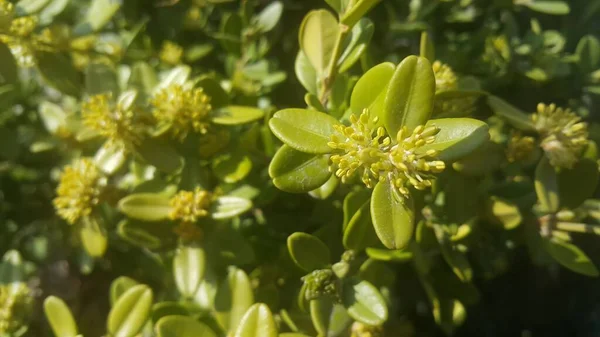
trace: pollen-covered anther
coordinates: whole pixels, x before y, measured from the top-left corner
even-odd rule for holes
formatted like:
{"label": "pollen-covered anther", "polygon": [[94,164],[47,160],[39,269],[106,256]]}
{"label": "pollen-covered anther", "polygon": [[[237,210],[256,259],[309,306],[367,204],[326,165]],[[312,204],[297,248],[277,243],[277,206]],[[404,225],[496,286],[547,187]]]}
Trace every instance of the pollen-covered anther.
{"label": "pollen-covered anther", "polygon": [[171,198],[170,203],[172,209],[169,215],[170,220],[181,220],[182,222],[193,223],[197,222],[201,218],[209,215],[209,208],[212,202],[212,194],[198,187],[193,191],[181,191]]}
{"label": "pollen-covered anther", "polygon": [[418,126],[410,133],[405,126],[397,133],[397,145],[393,146],[390,152],[389,157],[392,164],[396,169],[389,172],[389,178],[400,194],[408,197],[409,191],[406,185],[410,185],[419,190],[423,190],[431,186],[434,178],[433,174],[442,172],[445,168],[445,162],[436,159],[439,154],[437,150],[432,149],[424,150],[423,147],[433,143],[440,129],[434,126]]}
{"label": "pollen-covered anther", "polygon": [[457,77],[451,67],[439,61],[435,61],[432,66],[435,78],[436,84],[436,91],[453,90],[457,88]]}
{"label": "pollen-covered anther", "polygon": [[333,126],[337,132],[332,135],[328,144],[331,148],[340,152],[334,154],[330,157],[331,163],[329,170],[335,173],[343,182],[347,182],[358,170],[361,175],[361,179],[367,187],[372,188],[380,179],[382,173],[392,168],[386,157],[386,153],[389,149],[392,140],[387,136],[384,127],[374,127],[378,121],[377,117],[370,119],[369,112],[366,108],[359,117],[353,114],[350,118],[350,126],[340,125]]}

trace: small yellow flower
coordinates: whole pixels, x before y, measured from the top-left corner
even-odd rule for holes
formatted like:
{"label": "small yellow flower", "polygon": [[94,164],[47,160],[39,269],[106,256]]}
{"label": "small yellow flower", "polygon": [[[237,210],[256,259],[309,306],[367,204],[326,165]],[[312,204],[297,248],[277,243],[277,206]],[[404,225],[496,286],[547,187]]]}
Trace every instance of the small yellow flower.
{"label": "small yellow flower", "polygon": [[179,220],[183,222],[194,223],[198,221],[201,218],[208,216],[209,212],[208,210],[212,202],[212,194],[198,187],[193,191],[181,191],[171,198],[170,203],[172,210],[169,215],[171,220]]}
{"label": "small yellow flower", "polygon": [[436,91],[454,90],[458,86],[457,82],[457,78],[454,72],[451,67],[438,61],[436,61],[432,64],[435,77],[436,85]]}
{"label": "small yellow flower", "polygon": [[136,120],[134,113],[129,107],[125,107],[120,104],[112,105],[112,94],[107,93],[95,95],[89,98],[88,101],[82,104],[82,112],[83,124],[107,139],[111,145],[122,147],[140,144],[143,138],[143,125]]}
{"label": "small yellow flower", "polygon": [[380,179],[380,173],[392,169],[391,163],[387,159],[386,154],[390,147],[391,143],[391,139],[386,136],[385,130],[382,126],[375,129],[373,127],[378,121],[377,117],[369,121],[369,112],[366,108],[358,118],[354,114],[350,118],[351,126],[337,125],[333,126],[338,133],[331,136],[331,140],[328,144],[330,148],[343,152],[340,154],[335,154],[330,157],[332,164],[329,169],[344,182],[351,178],[357,170],[359,171],[362,181],[367,187],[372,188]]}
{"label": "small yellow flower", "polygon": [[11,335],[28,323],[29,318],[32,312],[33,297],[30,290],[25,283],[12,283],[12,284],[0,286],[0,335]]}
{"label": "small yellow flower", "polygon": [[159,56],[160,60],[166,64],[175,65],[180,64],[183,54],[183,48],[179,45],[171,41],[165,41],[162,46]]}
{"label": "small yellow flower", "polygon": [[409,192],[406,186],[409,184],[419,190],[423,190],[431,186],[434,178],[433,174],[442,172],[445,168],[445,162],[434,159],[438,156],[438,151],[434,150],[421,151],[421,147],[433,143],[440,129],[434,126],[426,127],[422,126],[418,126],[410,134],[405,127],[400,130],[397,135],[397,145],[393,146],[390,152],[390,160],[395,168],[389,173],[389,177],[393,184],[401,194],[408,198]]}
{"label": "small yellow flower", "polygon": [[37,26],[37,18],[33,16],[25,16],[14,19],[11,23],[10,30],[10,34],[14,36],[23,38],[30,36]]}
{"label": "small yellow flower", "polygon": [[353,322],[351,329],[351,333],[352,333],[351,337],[383,337],[384,333],[383,327],[379,326],[372,326],[368,325],[358,322]]}
{"label": "small yellow flower", "polygon": [[90,215],[94,207],[99,203],[102,188],[106,183],[106,179],[90,158],[82,158],[77,160],[72,164],[65,167],[56,190],[57,196],[53,201],[55,207],[58,215],[64,219],[70,224],[74,224],[83,217]]}
{"label": "small yellow flower", "polygon": [[515,162],[524,160],[530,157],[535,149],[536,145],[534,137],[528,136],[524,136],[519,133],[514,133],[509,140],[507,145],[506,154],[507,158],[509,162]]}
{"label": "small yellow flower", "polygon": [[555,104],[546,105],[540,102],[537,107],[537,112],[531,116],[536,128],[542,137],[541,146],[552,165],[557,167],[572,168],[574,164],[578,161],[579,156],[588,143],[588,136],[587,123],[581,121],[581,118],[569,109],[557,108]]}
{"label": "small yellow flower", "polygon": [[207,133],[210,125],[210,115],[212,108],[210,101],[210,97],[204,93],[202,88],[185,88],[178,84],[173,84],[159,91],[150,101],[154,107],[153,114],[159,123],[170,125],[173,135],[181,141],[183,141],[190,131],[194,131],[203,134]]}

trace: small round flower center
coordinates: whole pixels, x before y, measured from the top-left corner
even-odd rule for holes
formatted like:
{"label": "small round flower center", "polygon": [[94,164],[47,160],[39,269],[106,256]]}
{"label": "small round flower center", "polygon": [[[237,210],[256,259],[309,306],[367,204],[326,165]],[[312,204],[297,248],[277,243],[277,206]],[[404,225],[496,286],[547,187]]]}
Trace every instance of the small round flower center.
{"label": "small round flower center", "polygon": [[201,218],[209,215],[208,209],[212,202],[212,197],[211,193],[203,190],[198,187],[193,191],[181,191],[171,198],[170,203],[172,209],[169,215],[170,219],[175,220],[181,220],[182,222],[195,223]]}
{"label": "small round flower center", "polygon": [[440,91],[453,90],[457,88],[457,78],[454,72],[451,67],[439,61],[435,61],[432,66],[433,68],[436,84],[436,91]]}

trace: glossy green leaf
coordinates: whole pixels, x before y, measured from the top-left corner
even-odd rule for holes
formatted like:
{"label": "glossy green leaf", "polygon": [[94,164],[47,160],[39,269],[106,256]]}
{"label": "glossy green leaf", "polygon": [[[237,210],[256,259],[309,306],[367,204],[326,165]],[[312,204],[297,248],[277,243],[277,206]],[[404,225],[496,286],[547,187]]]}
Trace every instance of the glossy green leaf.
{"label": "glossy green leaf", "polygon": [[347,194],[343,202],[343,212],[344,216],[343,225],[343,230],[345,230],[348,224],[355,214],[362,206],[365,202],[369,200],[371,195],[370,191],[363,189],[353,191]]}
{"label": "glossy green leaf", "polygon": [[300,109],[285,109],[276,112],[269,121],[269,125],[272,132],[283,142],[287,145],[299,151],[307,153],[322,154],[333,152],[333,150],[328,144],[331,140],[331,136],[336,132],[333,126],[340,123],[333,117],[324,113],[312,110]]}
{"label": "glossy green leaf", "polygon": [[151,193],[139,193],[137,194],[131,194],[119,201],[118,207],[121,212],[134,219],[137,219],[145,221],[160,221],[168,218],[172,208],[170,204],[170,198],[163,195]]}
{"label": "glossy green leaf", "polygon": [[173,68],[167,71],[168,72],[161,73],[160,80],[159,84],[154,88],[154,92],[157,92],[175,84],[180,85],[184,85],[188,80],[190,76],[191,72],[191,68],[186,65],[181,65]]}
{"label": "glossy green leaf", "polygon": [[37,13],[43,9],[51,0],[21,0],[15,4],[15,11],[18,16],[22,16],[29,15]]}
{"label": "glossy green leaf", "polygon": [[53,296],[49,296],[44,301],[44,311],[47,319],[53,332],[56,337],[74,337],[78,335],[77,325],[68,306],[60,298]]}
{"label": "glossy green leaf", "polygon": [[40,73],[48,84],[65,94],[72,96],[80,96],[82,85],[82,78],[79,72],[74,67],[70,59],[66,54],[53,52],[41,51],[37,51],[35,55],[38,69]]}
{"label": "glossy green leaf", "polygon": [[178,238],[174,231],[175,223],[167,220],[163,221],[154,222],[150,225],[147,221],[129,219],[125,219],[117,224],[117,234],[126,241],[133,245],[147,249],[156,250],[167,248],[174,247]]}
{"label": "glossy green leaf", "polygon": [[198,288],[204,276],[206,264],[205,250],[200,247],[184,246],[179,249],[176,254],[173,261],[173,273],[176,285],[181,295],[188,298],[193,296]]}
{"label": "glossy green leaf", "polygon": [[98,258],[104,256],[105,253],[108,246],[108,239],[106,235],[105,230],[102,225],[97,222],[100,220],[93,216],[89,216],[91,217],[87,217],[82,221],[83,225],[80,231],[80,238],[83,246],[88,255],[94,258]]}
{"label": "glossy green leaf", "polygon": [[216,158],[212,162],[212,169],[216,176],[222,181],[226,183],[235,183],[245,178],[250,172],[252,168],[252,161],[247,155],[237,152],[233,152]]}
{"label": "glossy green leaf", "polygon": [[366,18],[362,18],[352,29],[347,41],[344,49],[338,61],[339,71],[340,73],[344,73],[354,65],[360,58],[366,50],[370,42],[374,32],[374,26],[372,21]]}
{"label": "glossy green leaf", "polygon": [[119,86],[117,80],[117,75],[114,69],[110,66],[104,63],[97,62],[89,64],[85,70],[85,87],[87,95],[92,95],[110,93],[115,97],[119,92]]}
{"label": "glossy green leaf", "polygon": [[220,40],[222,46],[229,52],[235,55],[239,55],[241,46],[241,36],[243,25],[242,19],[240,15],[236,13],[227,12],[223,16],[221,22],[220,28],[220,32],[222,36]]}
{"label": "glossy green leaf", "polygon": [[264,113],[261,109],[253,107],[241,106],[234,106],[232,105],[216,110],[211,119],[213,123],[217,124],[226,125],[236,125],[248,123],[258,120],[263,119]]}
{"label": "glossy green leaf", "polygon": [[147,95],[151,94],[154,89],[158,83],[158,79],[156,74],[154,70],[148,63],[144,62],[137,62],[132,65],[131,74],[128,80],[127,86],[132,89],[136,90],[140,93]]}
{"label": "glossy green leaf", "polygon": [[268,5],[257,15],[256,20],[256,24],[259,30],[263,32],[267,32],[272,30],[276,26],[280,19],[283,11],[283,4],[279,1],[274,1]]}
{"label": "glossy green leaf", "polygon": [[213,219],[226,219],[230,218],[235,217],[251,209],[252,207],[252,202],[249,200],[243,198],[231,196],[223,196],[216,199],[211,206],[210,214]]}
{"label": "glossy green leaf", "polygon": [[107,323],[107,329],[112,337],[134,337],[140,332],[150,314],[153,298],[152,290],[147,285],[136,285],[128,290],[118,299],[109,313]]}
{"label": "glossy green leaf", "polygon": [[110,175],[114,174],[118,170],[120,169],[125,162],[126,158],[126,151],[123,147],[119,146],[106,142],[103,146],[99,148],[94,157],[94,161],[97,167],[101,169],[105,174]]}
{"label": "glossy green leaf", "polygon": [[600,179],[600,172],[598,168],[598,161],[597,146],[594,142],[590,141],[587,148],[578,162],[570,169],[561,169],[558,173],[558,185],[559,197],[562,207],[573,208],[579,207],[585,200],[593,196]]}
{"label": "glossy green leaf", "polygon": [[493,172],[501,167],[505,160],[506,155],[502,146],[491,141],[488,141],[478,148],[452,164],[452,168],[456,171],[466,175],[475,176],[482,176]]}
{"label": "glossy green leaf", "polygon": [[422,32],[421,34],[420,45],[420,56],[427,59],[432,63],[436,60],[435,57],[435,47],[432,40],[431,36],[426,32]]}
{"label": "glossy green leaf", "polygon": [[343,233],[343,243],[345,248],[360,251],[368,247],[377,247],[381,245],[373,226],[371,218],[370,207],[370,200],[366,200],[363,204],[354,214],[349,221]]}
{"label": "glossy green leaf", "polygon": [[88,35],[99,30],[107,24],[120,8],[123,3],[121,0],[93,0],[87,11],[84,21],[77,25],[74,29],[73,33],[77,36],[81,36]]}
{"label": "glossy green leaf", "polygon": [[518,129],[525,131],[535,131],[535,126],[529,115],[505,101],[495,96],[489,95],[487,100],[488,104],[495,114],[503,118],[513,126]]}
{"label": "glossy green leaf", "polygon": [[370,248],[366,248],[366,252],[368,256],[372,259],[381,261],[398,262],[403,262],[411,260],[413,257],[413,253],[408,250],[393,250],[373,248],[368,247]]}
{"label": "glossy green leaf", "polygon": [[522,221],[522,216],[520,211],[517,205],[508,200],[502,198],[496,197],[491,197],[489,205],[489,209],[494,218],[502,225],[504,229],[509,230],[513,229],[520,225]]}
{"label": "glossy green leaf", "polygon": [[537,166],[535,172],[535,188],[539,203],[543,210],[547,212],[556,212],[559,208],[560,198],[559,200],[558,181],[557,174],[555,170],[550,164],[547,158],[543,157]]}
{"label": "glossy green leaf", "polygon": [[232,267],[229,270],[227,278],[220,284],[215,297],[214,307],[217,321],[222,328],[232,334],[235,332],[243,316],[254,302],[253,291],[247,275],[243,270]]}
{"label": "glossy green leaf", "polygon": [[284,191],[294,193],[302,193],[311,191],[321,186],[327,182],[331,175],[329,171],[329,155],[317,155],[300,152],[284,144],[277,152],[270,163],[269,170],[269,175],[273,180],[273,184],[278,188]]}
{"label": "glossy green leaf", "polygon": [[45,126],[46,130],[52,134],[56,134],[63,130],[67,127],[67,114],[60,106],[55,104],[48,101],[42,101],[38,108],[41,119]]}
{"label": "glossy green leaf", "polygon": [[161,171],[168,173],[172,173],[180,169],[183,164],[183,159],[171,145],[161,140],[150,138],[146,138],[140,145],[136,147],[137,153],[141,158]]}
{"label": "glossy green leaf", "polygon": [[370,11],[372,7],[379,3],[382,0],[360,0],[351,2],[353,4],[351,7],[347,8],[344,14],[341,18],[341,23],[350,27],[352,27],[363,17]]}
{"label": "glossy green leaf", "polygon": [[134,286],[138,285],[140,283],[135,280],[131,278],[124,276],[120,276],[114,280],[111,284],[109,292],[110,295],[109,298],[111,306],[128,290]]}
{"label": "glossy green leaf", "polygon": [[161,318],[157,323],[155,329],[158,337],[217,337],[217,334],[205,324],[190,317],[175,315],[170,315]]}
{"label": "glossy green leaf", "polygon": [[402,249],[408,244],[412,237],[414,229],[414,217],[413,202],[412,198],[404,198],[398,195],[387,179],[379,183],[375,186],[371,200],[370,208],[373,225],[377,234],[383,245],[390,249]]}
{"label": "glossy green leaf", "polygon": [[319,336],[338,336],[346,330],[352,321],[345,308],[338,304],[334,304],[330,298],[322,297],[317,299],[310,301],[310,314],[313,325],[319,334]]}
{"label": "glossy green leaf", "polygon": [[309,195],[317,199],[324,200],[328,198],[334,193],[337,188],[339,184],[340,180],[337,176],[331,175],[329,179],[322,185],[318,188],[309,192]]}
{"label": "glossy green leaf", "polygon": [[297,232],[290,235],[287,240],[287,246],[293,261],[301,268],[308,272],[327,267],[331,262],[331,258],[329,248],[318,238],[312,235],[305,233]]}
{"label": "glossy green leaf", "polygon": [[431,64],[427,59],[415,56],[409,56],[402,61],[397,67],[391,79],[386,92],[383,110],[381,117],[384,124],[389,134],[394,135],[403,127],[407,127],[410,133],[417,126],[425,124],[432,114],[435,90],[435,79]]}
{"label": "glossy green leaf", "polygon": [[435,137],[435,141],[420,148],[418,152],[423,153],[432,149],[439,151],[438,159],[445,161],[454,161],[469,154],[481,146],[489,140],[489,129],[486,123],[475,119],[467,118],[446,118],[431,120],[427,122],[426,126],[436,126],[441,130]]}
{"label": "glossy green leaf", "polygon": [[328,10],[313,10],[306,15],[300,28],[299,37],[300,47],[318,74],[324,74],[331,58],[336,40],[339,33],[339,26],[335,17]]}
{"label": "glossy green leaf", "polygon": [[387,320],[388,314],[387,304],[378,290],[371,283],[356,278],[352,278],[345,281],[343,285],[342,296],[342,303],[351,317],[356,320],[368,325],[381,325]]}
{"label": "glossy green leaf", "polygon": [[296,76],[304,88],[311,94],[316,95],[317,93],[317,80],[318,76],[315,69],[312,65],[307,57],[301,49],[296,56],[294,68]]}
{"label": "glossy green leaf", "polygon": [[579,42],[576,49],[576,53],[579,59],[577,65],[585,74],[590,73],[600,68],[600,41],[595,36],[591,35],[585,35]]}
{"label": "glossy green leaf", "polygon": [[278,337],[278,329],[272,314],[268,306],[262,303],[258,303],[249,308],[241,320],[236,332],[233,336],[236,337]]}
{"label": "glossy green leaf", "polygon": [[377,65],[368,70],[357,82],[352,92],[350,103],[351,111],[358,116],[366,107],[372,113],[372,117],[381,116],[382,109],[388,86],[392,77],[394,74],[395,67],[393,63],[388,62]]}
{"label": "glossy green leaf", "polygon": [[62,13],[67,7],[69,0],[51,0],[49,4],[44,7],[38,15],[40,26],[46,26],[53,22],[54,18]]}
{"label": "glossy green leaf", "polygon": [[215,78],[208,76],[201,76],[195,82],[197,87],[202,88],[203,92],[211,97],[210,104],[213,109],[219,109],[225,106],[229,105],[230,100],[228,95]]}
{"label": "glossy green leaf", "polygon": [[521,1],[518,3],[529,8],[530,9],[541,13],[553,15],[564,15],[569,14],[570,10],[569,4],[563,1],[549,0],[536,0],[534,1]]}
{"label": "glossy green leaf", "polygon": [[545,241],[547,250],[556,261],[565,267],[577,273],[593,277],[598,277],[600,273],[589,257],[580,249],[573,244],[554,238]]}
{"label": "glossy green leaf", "polygon": [[187,316],[192,314],[189,303],[186,303],[166,301],[154,304],[152,308],[151,319],[152,323],[156,323],[162,318],[168,316]]}

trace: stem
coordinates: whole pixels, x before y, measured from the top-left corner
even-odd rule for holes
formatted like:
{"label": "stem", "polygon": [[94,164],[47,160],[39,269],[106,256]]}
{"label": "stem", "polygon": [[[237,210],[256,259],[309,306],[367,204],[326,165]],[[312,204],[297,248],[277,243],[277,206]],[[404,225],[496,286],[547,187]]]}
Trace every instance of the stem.
{"label": "stem", "polygon": [[597,226],[580,223],[560,222],[558,222],[555,228],[559,230],[568,231],[566,232],[588,233],[592,233],[598,235],[600,235],[600,226]]}
{"label": "stem", "polygon": [[340,23],[339,28],[331,58],[327,68],[326,75],[323,82],[323,86],[320,95],[319,99],[324,106],[326,105],[329,96],[332,89],[333,84],[338,73],[338,68],[337,64],[342,53],[342,46],[345,39],[350,32],[350,28],[346,25]]}

